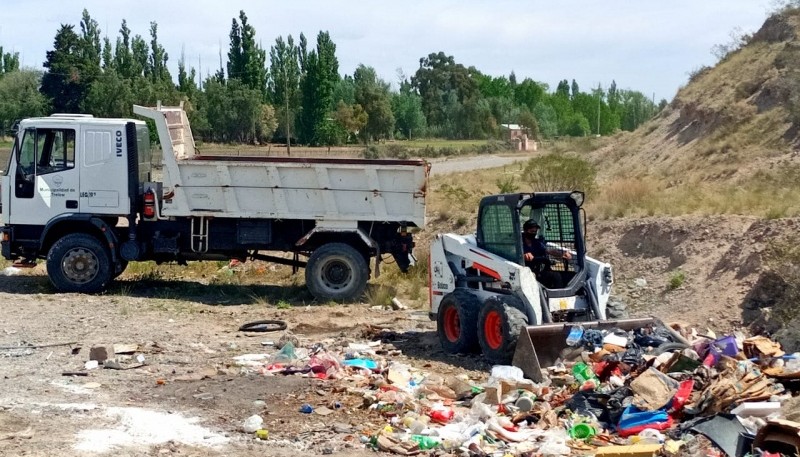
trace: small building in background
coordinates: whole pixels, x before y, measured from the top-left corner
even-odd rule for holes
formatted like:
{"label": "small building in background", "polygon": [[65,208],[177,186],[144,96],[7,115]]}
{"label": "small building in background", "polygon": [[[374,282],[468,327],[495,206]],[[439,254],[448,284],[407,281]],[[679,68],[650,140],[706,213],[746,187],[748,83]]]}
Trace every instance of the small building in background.
{"label": "small building in background", "polygon": [[500,127],[505,139],[513,143],[516,150],[526,151],[530,150],[535,152],[538,148],[537,141],[529,141],[527,134],[527,129],[521,125],[517,124],[501,124]]}

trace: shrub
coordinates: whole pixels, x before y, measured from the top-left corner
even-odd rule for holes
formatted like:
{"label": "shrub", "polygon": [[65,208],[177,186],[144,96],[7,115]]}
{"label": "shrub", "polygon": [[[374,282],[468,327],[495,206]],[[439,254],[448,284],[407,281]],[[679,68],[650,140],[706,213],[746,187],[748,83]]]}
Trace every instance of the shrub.
{"label": "shrub", "polygon": [[685,273],[680,270],[676,270],[671,273],[668,283],[668,290],[674,290],[680,287],[684,284],[685,280]]}
{"label": "shrub", "polygon": [[596,171],[590,163],[576,156],[555,154],[551,153],[528,161],[522,174],[522,178],[534,192],[574,190],[580,190],[589,195],[594,192],[595,186]]}
{"label": "shrub", "polygon": [[518,191],[519,187],[514,176],[512,175],[506,175],[496,180],[496,184],[500,193],[512,193]]}

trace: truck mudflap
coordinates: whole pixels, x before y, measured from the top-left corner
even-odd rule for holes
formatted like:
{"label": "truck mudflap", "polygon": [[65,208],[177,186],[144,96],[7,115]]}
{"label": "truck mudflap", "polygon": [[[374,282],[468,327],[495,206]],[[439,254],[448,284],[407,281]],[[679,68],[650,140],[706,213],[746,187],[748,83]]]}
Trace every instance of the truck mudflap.
{"label": "truck mudflap", "polygon": [[566,341],[569,333],[572,328],[579,325],[586,329],[608,330],[619,329],[627,331],[654,325],[664,326],[677,341],[689,344],[684,338],[657,319],[652,317],[628,319],[583,322],[557,323],[524,327],[518,338],[512,364],[521,369],[526,377],[540,383],[543,379],[542,369],[554,365],[567,347]]}

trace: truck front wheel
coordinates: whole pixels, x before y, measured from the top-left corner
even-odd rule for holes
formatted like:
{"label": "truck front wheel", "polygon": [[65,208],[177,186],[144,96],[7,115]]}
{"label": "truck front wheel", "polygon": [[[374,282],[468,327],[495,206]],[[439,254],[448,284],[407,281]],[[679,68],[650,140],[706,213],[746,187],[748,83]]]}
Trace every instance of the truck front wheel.
{"label": "truck front wheel", "polygon": [[74,233],[63,237],[53,244],[47,256],[47,267],[48,275],[55,288],[62,292],[96,293],[104,290],[113,277],[113,272],[111,267],[110,256],[107,250],[97,239],[90,235],[81,233]]}
{"label": "truck front wheel", "polygon": [[336,301],[353,301],[361,298],[365,289],[369,274],[367,262],[361,254],[351,246],[343,243],[331,243],[322,246],[314,251],[308,261],[305,272],[306,284],[314,297],[321,301],[331,300]]}

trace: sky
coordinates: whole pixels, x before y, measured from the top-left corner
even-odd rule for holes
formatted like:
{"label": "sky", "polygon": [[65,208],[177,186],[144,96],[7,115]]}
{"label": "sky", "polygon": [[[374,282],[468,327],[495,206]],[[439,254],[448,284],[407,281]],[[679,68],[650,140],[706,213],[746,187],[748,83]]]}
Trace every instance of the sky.
{"label": "sky", "polygon": [[405,0],[401,1],[307,0],[242,0],[235,2],[212,0],[3,0],[0,18],[0,47],[19,53],[24,67],[41,68],[60,24],[73,24],[77,33],[84,7],[98,23],[102,34],[115,43],[123,18],[134,35],[139,34],[149,43],[149,22],[158,23],[158,39],[168,54],[171,73],[177,79],[177,63],[183,52],[187,67],[198,69],[203,76],[220,68],[220,50],[226,60],[232,21],[242,9],[256,32],[256,38],[268,52],[277,37],[305,35],[312,46],[319,31],[328,31],[336,47],[340,74],[352,74],[359,64],[373,67],[381,78],[397,87],[399,69],[407,78],[414,74],[421,58],[440,51],[455,58],[456,62],[493,76],[507,76],[513,71],[519,82],[528,77],[548,84],[553,91],[561,79],[576,80],[583,92],[616,81],[618,88],[637,90],[655,98],[671,100],[693,70],[717,61],[710,51],[714,45],[730,42],[732,31],[756,32],[779,0],[549,0]]}

